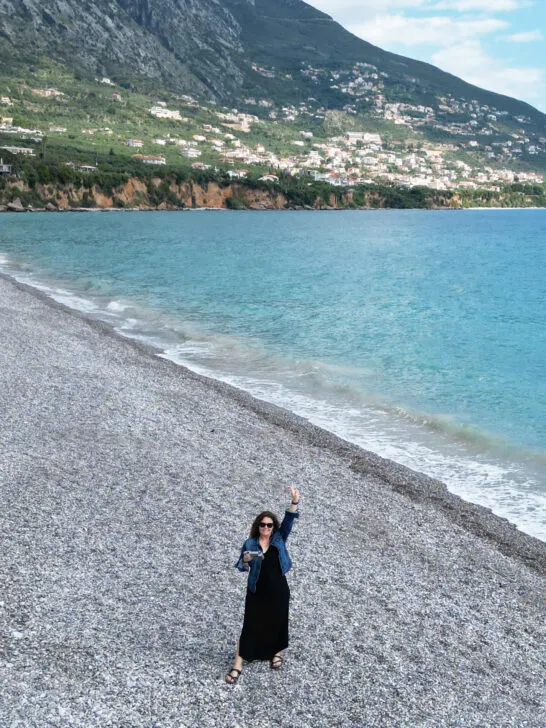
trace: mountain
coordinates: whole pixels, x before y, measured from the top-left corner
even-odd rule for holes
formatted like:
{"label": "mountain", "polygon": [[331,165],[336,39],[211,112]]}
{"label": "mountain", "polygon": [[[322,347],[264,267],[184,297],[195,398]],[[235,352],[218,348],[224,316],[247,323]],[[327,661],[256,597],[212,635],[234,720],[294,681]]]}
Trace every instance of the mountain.
{"label": "mountain", "polygon": [[0,32],[4,60],[20,61],[23,65],[41,55],[60,61],[74,70],[110,76],[119,82],[145,86],[160,85],[181,91],[189,91],[210,98],[225,96],[242,86],[244,79],[239,67],[244,50],[239,39],[240,27],[230,12],[214,0],[57,0],[0,0]]}
{"label": "mountain", "polygon": [[[542,183],[546,169],[546,116],[526,103],[478,88],[432,66],[384,51],[352,35],[330,17],[300,0],[0,0],[0,146],[3,150],[40,144],[40,158],[61,161],[96,159],[105,152],[128,162],[135,138],[150,165],[161,156],[163,164],[230,168],[249,165],[342,183],[360,180],[441,189],[494,187],[513,182]],[[177,145],[199,147],[181,151]]]}
{"label": "mountain", "polygon": [[527,104],[473,86],[430,65],[383,51],[349,33],[325,14],[298,0],[0,0],[0,61],[19,69],[40,55],[52,58],[79,72],[110,77],[119,84],[145,90],[161,87],[230,105],[249,97],[267,98],[279,103],[298,103],[313,98],[320,105],[335,110],[351,105],[353,113],[372,111],[377,105],[373,91],[381,93],[385,103],[405,103],[437,109],[448,99],[479,104],[525,119],[533,131],[546,135],[546,116]]}

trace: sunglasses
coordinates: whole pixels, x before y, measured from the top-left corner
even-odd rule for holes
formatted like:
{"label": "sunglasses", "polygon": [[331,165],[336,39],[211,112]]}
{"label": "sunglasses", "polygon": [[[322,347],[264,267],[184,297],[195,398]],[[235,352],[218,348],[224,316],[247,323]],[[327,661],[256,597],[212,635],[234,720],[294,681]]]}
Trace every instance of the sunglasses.
{"label": "sunglasses", "polygon": [[260,527],[267,528],[272,528],[274,527],[274,523],[262,522],[260,522],[259,525]]}

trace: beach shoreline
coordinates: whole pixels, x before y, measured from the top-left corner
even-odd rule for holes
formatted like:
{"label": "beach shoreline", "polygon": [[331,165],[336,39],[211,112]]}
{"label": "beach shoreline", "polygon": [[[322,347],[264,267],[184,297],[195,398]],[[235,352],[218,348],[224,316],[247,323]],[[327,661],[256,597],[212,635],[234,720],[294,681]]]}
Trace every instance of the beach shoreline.
{"label": "beach shoreline", "polygon": [[533,569],[546,570],[546,548],[544,542],[520,530],[506,518],[496,515],[488,508],[465,500],[450,491],[443,482],[395,461],[378,455],[344,439],[289,410],[256,397],[250,393],[221,380],[201,374],[167,357],[162,350],[150,344],[124,335],[107,323],[91,317],[84,312],[68,306],[36,288],[5,273],[0,272],[0,278],[38,298],[47,305],[74,316],[107,335],[116,339],[130,342],[135,348],[176,368],[181,368],[186,374],[199,379],[212,388],[226,393],[251,411],[262,416],[294,433],[305,434],[311,441],[352,459],[352,467],[355,471],[381,478],[394,489],[417,501],[431,506],[443,512],[456,523],[470,532],[492,541],[506,554],[520,559]]}
{"label": "beach shoreline", "polygon": [[224,207],[199,206],[201,207],[169,207],[165,208],[157,207],[128,207],[124,208],[110,207],[97,207],[87,208],[77,207],[59,208],[55,210],[48,210],[44,208],[28,208],[16,211],[0,208],[0,214],[5,213],[10,215],[43,213],[84,213],[143,212],[147,213],[166,212],[209,212],[213,211],[226,212],[294,212],[376,212],[380,211],[389,212],[396,210],[412,210],[428,212],[455,212],[478,211],[500,211],[513,210],[517,211],[536,210],[546,210],[546,207],[535,206],[519,207],[506,207],[500,206],[484,207],[480,206],[468,207],[430,207],[424,208],[420,207],[408,208],[372,207],[360,207],[354,208],[332,207],[292,206],[283,208],[265,207],[250,207],[232,210]]}
{"label": "beach shoreline", "polygon": [[[4,452],[0,469],[3,501],[1,565],[7,587],[0,618],[7,637],[7,661],[0,668],[5,688],[0,720],[5,725],[90,727],[113,725],[150,726],[257,726],[265,703],[270,721],[285,726],[495,726],[541,726],[539,617],[546,561],[545,545],[482,507],[461,501],[439,482],[355,446],[289,412],[160,357],[153,347],[121,336],[105,323],[90,319],[9,276],[0,273],[0,328],[4,342],[0,375],[4,421],[0,428]],[[248,667],[237,690],[227,694],[222,679],[239,628],[242,581],[230,566],[247,523],[264,502],[283,503],[289,482],[304,486],[303,514],[294,532],[294,640],[286,670],[273,681],[265,669]],[[468,695],[471,682],[480,688]]]}

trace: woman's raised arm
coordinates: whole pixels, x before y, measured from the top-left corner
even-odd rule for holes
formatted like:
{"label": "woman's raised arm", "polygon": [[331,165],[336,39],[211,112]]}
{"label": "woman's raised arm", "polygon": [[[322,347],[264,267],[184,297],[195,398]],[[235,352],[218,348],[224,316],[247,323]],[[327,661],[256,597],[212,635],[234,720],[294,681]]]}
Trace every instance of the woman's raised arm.
{"label": "woman's raised arm", "polygon": [[279,533],[284,541],[288,539],[295,519],[299,518],[298,506],[300,499],[300,495],[299,490],[290,486],[291,498],[291,502],[289,507],[286,512],[279,529]]}

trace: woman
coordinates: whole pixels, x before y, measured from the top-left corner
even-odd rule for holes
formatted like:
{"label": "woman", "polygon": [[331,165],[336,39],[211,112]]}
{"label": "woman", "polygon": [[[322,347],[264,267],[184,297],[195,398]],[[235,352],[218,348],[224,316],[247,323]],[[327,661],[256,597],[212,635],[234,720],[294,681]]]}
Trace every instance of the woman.
{"label": "woman", "polygon": [[299,490],[290,486],[291,503],[280,525],[277,517],[268,510],[259,514],[252,525],[250,536],[244,543],[236,567],[241,571],[249,571],[245,608],[244,622],[232,670],[226,676],[226,683],[235,684],[242,672],[243,660],[269,660],[271,668],[276,669],[280,668],[283,661],[280,652],[288,646],[288,616],[290,592],[285,574],[290,570],[292,564],[285,544],[291,531],[294,520],[299,517],[298,507],[300,498]]}

